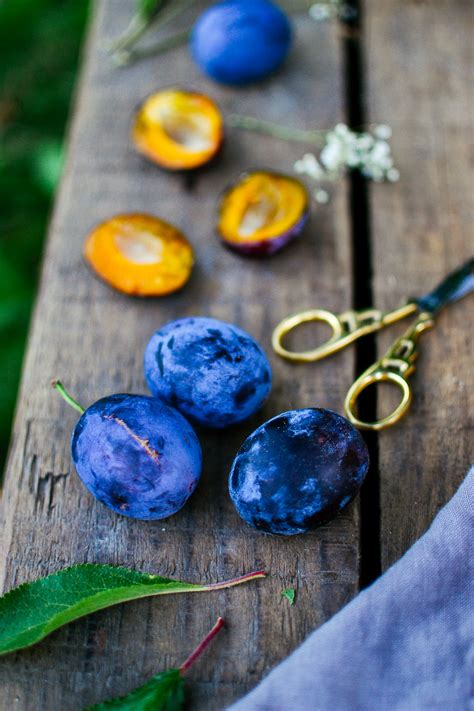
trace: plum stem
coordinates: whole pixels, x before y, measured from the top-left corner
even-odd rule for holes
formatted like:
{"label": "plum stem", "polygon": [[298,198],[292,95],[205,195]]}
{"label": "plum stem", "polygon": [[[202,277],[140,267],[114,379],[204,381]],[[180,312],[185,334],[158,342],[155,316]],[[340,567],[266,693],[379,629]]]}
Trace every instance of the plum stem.
{"label": "plum stem", "polygon": [[53,380],[51,383],[52,387],[57,390],[64,400],[73,408],[81,414],[85,413],[85,410],[68,392],[63,385],[60,380]]}
{"label": "plum stem", "polygon": [[142,59],[157,55],[184,44],[188,41],[190,34],[190,30],[184,30],[163,39],[158,43],[148,47],[137,49],[120,49],[113,54],[113,60],[117,66],[125,66]]}
{"label": "plum stem", "polygon": [[226,121],[231,127],[260,133],[284,140],[300,142],[311,144],[317,146],[323,146],[327,130],[308,130],[300,129],[284,126],[250,116],[235,114],[231,114],[227,117]]}
{"label": "plum stem", "polygon": [[[120,61],[120,57],[125,57],[129,56],[133,58],[142,56],[142,52],[124,51],[131,48],[152,26],[161,29],[168,24],[190,6],[193,0],[177,0],[174,4],[168,5],[160,3],[154,12],[145,16],[139,12],[133,17],[126,31],[114,41],[110,42],[107,48],[112,54],[117,54],[116,63],[123,64],[128,63],[128,61]],[[173,37],[169,38],[151,49],[150,54],[157,53],[170,49],[173,45],[171,41],[175,36],[174,34]],[[178,33],[181,36],[185,33]]]}
{"label": "plum stem", "polygon": [[248,581],[266,577],[267,573],[265,571],[259,570],[239,576],[235,578],[223,582],[211,583],[204,586],[203,585],[203,589],[208,590],[216,590],[237,586]]}
{"label": "plum stem", "polygon": [[138,15],[134,15],[131,20],[127,28],[123,34],[115,40],[109,43],[106,47],[109,52],[115,52],[131,46],[143,35],[150,26],[150,21]]}
{"label": "plum stem", "polygon": [[222,628],[224,625],[224,619],[220,616],[213,627],[210,631],[198,645],[192,653],[188,657],[180,667],[179,670],[182,674],[186,672],[207,647],[212,640]]}

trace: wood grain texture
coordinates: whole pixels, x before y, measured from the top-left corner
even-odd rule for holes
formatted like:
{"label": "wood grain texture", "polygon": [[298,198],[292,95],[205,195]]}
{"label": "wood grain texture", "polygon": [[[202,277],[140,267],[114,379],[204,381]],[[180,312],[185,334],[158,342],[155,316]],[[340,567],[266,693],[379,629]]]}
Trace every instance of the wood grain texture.
{"label": "wood grain texture", "polygon": [[[218,165],[194,178],[167,175],[136,156],[127,139],[132,109],[152,90],[174,84],[199,89],[214,97],[225,112],[236,111],[307,128],[330,126],[342,118],[342,76],[339,40],[335,26],[318,26],[303,16],[297,22],[297,44],[283,73],[268,82],[243,92],[219,87],[202,79],[183,48],[124,70],[114,70],[99,45],[118,34],[127,23],[133,3],[123,0],[99,1],[92,25],[70,139],[69,156],[50,231],[37,306],[32,328],[2,501],[3,539],[0,556],[0,575],[4,589],[71,564],[88,561],[116,563],[192,581],[213,581],[262,567],[271,574],[267,580],[227,592],[133,602],[74,623],[31,650],[3,659],[0,665],[1,708],[68,711],[131,689],[158,671],[181,662],[220,614],[229,626],[192,672],[194,709],[220,709],[251,687],[275,664],[302,641],[308,632],[331,616],[358,591],[358,503],[312,535],[286,540],[263,536],[246,527],[237,516],[227,495],[227,475],[233,456],[246,435],[259,423],[284,409],[314,405],[341,410],[343,396],[353,376],[353,355],[350,351],[316,367],[296,368],[273,357],[274,391],[264,411],[243,426],[224,432],[201,432],[206,467],[198,491],[182,511],[165,522],[140,522],[117,516],[91,498],[75,474],[70,460],[69,439],[77,417],[50,388],[50,378],[59,377],[84,406],[113,392],[145,392],[142,369],[143,349],[153,330],[178,315],[207,314],[236,323],[253,333],[269,353],[271,329],[287,313],[316,304],[336,310],[349,306],[351,291],[350,245],[345,187],[336,189],[330,206],[317,209],[303,239],[275,257],[261,262],[238,257],[219,246],[214,234],[216,199],[223,187],[244,169],[264,166],[289,172],[304,148],[242,133],[230,134]],[[150,211],[174,223],[187,234],[196,247],[197,265],[189,285],[179,294],[160,300],[133,300],[112,291],[88,272],[80,253],[86,233],[99,221],[122,211]],[[279,596],[282,588],[297,587],[297,604],[292,608]]]}
{"label": "wood grain texture", "polygon": [[[473,226],[472,123],[473,6],[469,0],[424,2],[400,0],[380,3],[375,0],[365,1],[365,31],[370,121],[389,123],[393,128],[393,150],[402,178],[396,185],[375,187],[372,191],[372,228],[375,303],[381,308],[394,308],[403,298],[422,294],[434,287],[447,272],[474,254]],[[396,560],[429,525],[438,509],[452,496],[474,458],[473,414],[474,410],[474,383],[472,363],[473,301],[471,296],[440,314],[434,329],[420,337],[420,359],[411,381],[415,395],[410,413],[398,426],[379,434],[382,562],[383,569]],[[391,329],[379,339],[380,353],[393,339],[398,329]],[[383,412],[389,411],[389,395],[381,392],[378,404]]]}

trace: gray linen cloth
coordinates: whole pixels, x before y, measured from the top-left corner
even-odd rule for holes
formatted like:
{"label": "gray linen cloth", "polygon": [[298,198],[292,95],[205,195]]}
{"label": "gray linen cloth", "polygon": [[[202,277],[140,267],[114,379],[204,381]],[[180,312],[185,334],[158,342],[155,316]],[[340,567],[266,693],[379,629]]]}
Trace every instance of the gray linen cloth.
{"label": "gray linen cloth", "polygon": [[451,501],[440,511],[430,528],[395,565],[307,639],[300,647],[269,674],[251,693],[230,707],[229,711],[416,711],[423,710],[463,711],[470,708],[470,681],[474,660],[473,630],[474,626],[473,604],[474,472],[473,467]]}

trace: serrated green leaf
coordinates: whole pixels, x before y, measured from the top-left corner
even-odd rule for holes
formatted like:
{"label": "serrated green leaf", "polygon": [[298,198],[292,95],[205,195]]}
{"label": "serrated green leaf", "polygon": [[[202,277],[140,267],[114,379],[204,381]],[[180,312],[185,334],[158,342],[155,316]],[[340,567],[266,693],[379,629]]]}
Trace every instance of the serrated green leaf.
{"label": "serrated green leaf", "polygon": [[282,597],[286,598],[288,601],[290,605],[294,605],[295,602],[296,590],[292,588],[287,588],[281,592]]}
{"label": "serrated green leaf", "polygon": [[113,699],[88,707],[85,711],[109,711],[115,709],[123,711],[181,711],[184,707],[185,695],[183,678],[179,669],[171,669],[154,676],[143,685],[124,696]]}
{"label": "serrated green leaf", "polygon": [[175,593],[200,592],[223,589],[265,576],[262,572],[251,573],[229,581],[210,584],[194,584],[115,566],[90,564],[80,564],[15,588],[0,598],[0,655],[33,645],[61,626],[95,611],[120,603],[139,598]]}

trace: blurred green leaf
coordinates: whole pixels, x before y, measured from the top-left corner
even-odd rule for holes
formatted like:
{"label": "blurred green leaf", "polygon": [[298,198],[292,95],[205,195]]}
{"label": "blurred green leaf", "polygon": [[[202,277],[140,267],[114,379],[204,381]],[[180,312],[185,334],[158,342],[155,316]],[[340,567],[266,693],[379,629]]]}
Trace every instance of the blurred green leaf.
{"label": "blurred green leaf", "polygon": [[32,165],[33,175],[36,179],[38,186],[48,195],[53,195],[60,178],[63,162],[63,154],[61,142],[56,140],[45,140],[38,145],[32,156]]}
{"label": "blurred green leaf", "polygon": [[77,0],[71,3],[60,0],[17,0],[0,4],[0,166],[0,318],[0,474],[6,451],[32,302],[34,298],[44,235],[53,196],[61,170],[61,149],[75,78],[80,46],[88,11],[88,0]]}

